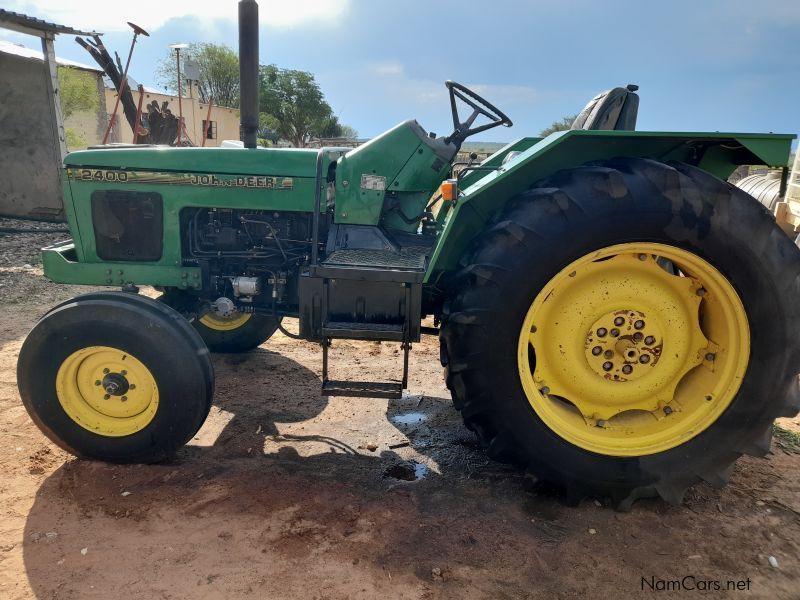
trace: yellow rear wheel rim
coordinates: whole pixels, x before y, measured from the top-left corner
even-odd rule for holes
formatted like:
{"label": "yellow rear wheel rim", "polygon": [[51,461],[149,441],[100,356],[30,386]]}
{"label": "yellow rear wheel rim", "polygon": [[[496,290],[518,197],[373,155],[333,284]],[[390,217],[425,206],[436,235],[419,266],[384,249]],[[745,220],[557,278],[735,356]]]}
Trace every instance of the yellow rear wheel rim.
{"label": "yellow rear wheel rim", "polygon": [[159,399],[158,386],[150,370],[134,356],[122,350],[106,346],[90,346],[72,353],[63,361],[56,375],[56,389],[58,401],[66,414],[78,425],[97,434],[109,437],[120,437],[133,434],[145,428],[153,419],[158,409]]}
{"label": "yellow rear wheel rim", "polygon": [[538,417],[555,433],[572,444],[596,453],[614,456],[637,456],[658,453],[679,446],[711,426],[730,405],[739,389],[749,361],[750,333],[744,306],[732,285],[714,266],[691,252],[669,245],[650,243],[627,243],[604,248],[576,260],[553,277],[536,296],[524,320],[518,344],[518,365],[524,393]]}
{"label": "yellow rear wheel rim", "polygon": [[199,319],[200,323],[209,328],[218,331],[229,331],[237,329],[245,325],[252,317],[252,313],[242,313],[237,311],[229,317],[225,317],[212,313],[208,313]]}

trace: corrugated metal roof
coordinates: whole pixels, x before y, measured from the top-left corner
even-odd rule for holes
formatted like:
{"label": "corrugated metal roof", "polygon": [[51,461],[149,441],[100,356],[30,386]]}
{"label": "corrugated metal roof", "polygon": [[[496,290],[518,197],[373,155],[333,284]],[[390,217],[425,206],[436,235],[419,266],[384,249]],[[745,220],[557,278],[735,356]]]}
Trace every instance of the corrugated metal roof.
{"label": "corrugated metal roof", "polygon": [[95,32],[88,32],[79,30],[66,26],[49,22],[22,14],[10,11],[4,9],[0,9],[0,27],[7,23],[18,25],[31,29],[46,32],[71,34],[80,35],[102,35]]}
{"label": "corrugated metal roof", "polygon": [[[23,58],[34,60],[43,61],[43,53],[11,42],[0,40],[0,53],[13,55]],[[100,73],[104,72],[100,68],[69,60],[56,57],[56,61],[57,65],[71,67]]]}

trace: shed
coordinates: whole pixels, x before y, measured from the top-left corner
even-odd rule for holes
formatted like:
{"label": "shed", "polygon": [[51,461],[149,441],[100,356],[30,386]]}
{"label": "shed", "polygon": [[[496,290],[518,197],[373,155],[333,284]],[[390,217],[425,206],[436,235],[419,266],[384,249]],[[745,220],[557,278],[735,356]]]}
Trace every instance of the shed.
{"label": "shed", "polygon": [[64,220],[60,180],[62,161],[67,152],[63,119],[59,97],[57,66],[53,44],[56,34],[91,35],[95,32],[88,32],[2,9],[0,9],[0,28],[38,37],[42,48],[42,57],[26,56],[23,50],[0,52],[0,163],[3,167],[0,173],[0,214],[50,220]]}

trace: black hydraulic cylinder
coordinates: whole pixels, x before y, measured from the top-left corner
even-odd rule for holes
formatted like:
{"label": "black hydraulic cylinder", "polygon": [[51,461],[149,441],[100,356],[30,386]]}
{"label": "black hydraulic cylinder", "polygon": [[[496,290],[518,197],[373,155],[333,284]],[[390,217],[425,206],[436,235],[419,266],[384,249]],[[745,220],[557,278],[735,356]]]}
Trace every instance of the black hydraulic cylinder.
{"label": "black hydraulic cylinder", "polygon": [[238,8],[239,13],[239,50],[240,72],[240,116],[243,140],[245,148],[257,148],[257,133],[259,125],[259,39],[258,6],[256,0],[240,0]]}

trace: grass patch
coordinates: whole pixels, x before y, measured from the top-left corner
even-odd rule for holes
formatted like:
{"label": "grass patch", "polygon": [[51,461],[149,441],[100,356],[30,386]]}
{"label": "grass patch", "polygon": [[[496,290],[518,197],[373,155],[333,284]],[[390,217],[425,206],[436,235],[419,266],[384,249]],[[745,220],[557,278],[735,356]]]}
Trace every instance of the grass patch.
{"label": "grass patch", "polygon": [[783,450],[788,453],[800,454],[800,433],[785,429],[774,423],[773,428],[773,432],[775,443]]}

